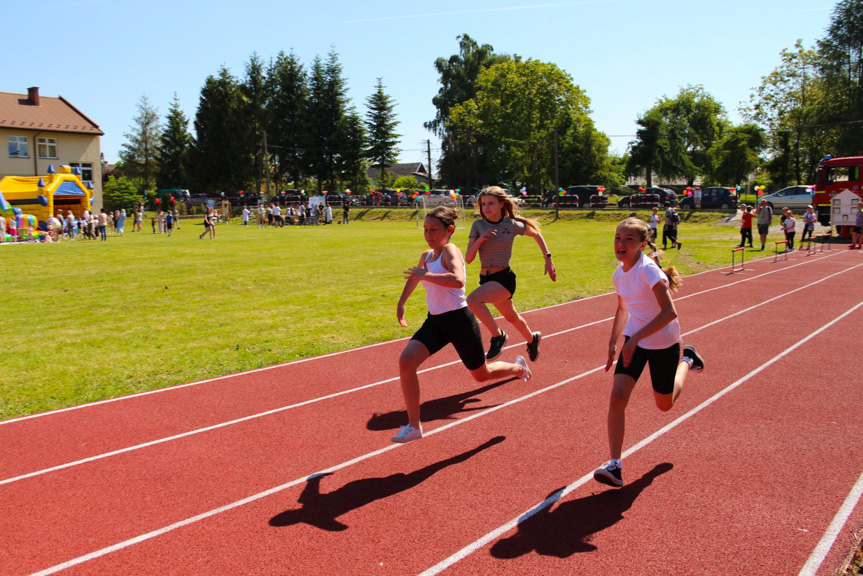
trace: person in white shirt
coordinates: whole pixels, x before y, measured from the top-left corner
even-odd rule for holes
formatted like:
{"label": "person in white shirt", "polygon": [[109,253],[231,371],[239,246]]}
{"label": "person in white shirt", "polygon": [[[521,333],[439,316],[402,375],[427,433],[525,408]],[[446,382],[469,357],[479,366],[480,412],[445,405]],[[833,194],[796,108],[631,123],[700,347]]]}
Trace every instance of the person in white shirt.
{"label": "person in white shirt", "polygon": [[[670,410],[678,399],[690,370],[701,372],[705,363],[693,346],[684,346],[681,359],[681,336],[677,313],[670,294],[681,285],[680,276],[672,266],[663,271],[656,262],[658,258],[656,247],[648,240],[649,228],[645,221],[632,217],[621,222],[616,229],[614,240],[615,256],[619,263],[612,277],[618,299],[609,345],[606,372],[614,363],[618,339],[622,333],[625,338],[623,347],[617,360],[608,412],[608,436],[611,459],[594,471],[594,477],[598,482],[617,487],[623,486],[621,458],[625,427],[625,410],[633,389],[645,366],[649,365],[655,403],[662,412]],[[643,252],[650,249],[649,256]]]}
{"label": "person in white shirt", "polygon": [[250,216],[250,212],[248,209],[248,207],[244,206],[242,214],[242,222],[243,226],[248,226],[249,216]]}
{"label": "person in white shirt", "polygon": [[791,253],[794,249],[794,240],[796,232],[796,221],[793,216],[793,211],[788,208],[784,208],[785,219],[782,225],[787,244],[786,251]]}

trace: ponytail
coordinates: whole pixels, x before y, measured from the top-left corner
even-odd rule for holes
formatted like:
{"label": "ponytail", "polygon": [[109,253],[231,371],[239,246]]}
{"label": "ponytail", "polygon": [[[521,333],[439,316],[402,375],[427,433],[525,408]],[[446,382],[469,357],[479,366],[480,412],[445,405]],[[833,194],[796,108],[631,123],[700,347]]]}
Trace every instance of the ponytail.
{"label": "ponytail", "polygon": [[647,240],[647,245],[650,250],[649,256],[664,272],[668,278],[669,284],[669,290],[672,292],[677,292],[682,283],[682,278],[676,268],[672,266],[662,269],[661,260],[662,252],[658,250],[656,246],[649,240]]}

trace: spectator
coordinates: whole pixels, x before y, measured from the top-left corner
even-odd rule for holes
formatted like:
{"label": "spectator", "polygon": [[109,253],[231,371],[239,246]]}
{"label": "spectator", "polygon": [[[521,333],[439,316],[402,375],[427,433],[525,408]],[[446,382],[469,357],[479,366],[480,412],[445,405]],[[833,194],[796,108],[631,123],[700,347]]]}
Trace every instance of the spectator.
{"label": "spectator", "polygon": [[695,186],[693,193],[695,208],[699,210],[701,209],[702,197],[702,190],[700,186]]}
{"label": "spectator", "polygon": [[343,224],[349,224],[350,218],[350,198],[347,198],[343,204]]}
{"label": "spectator", "polygon": [[652,212],[649,218],[649,241],[655,242],[657,238],[658,234],[658,225],[661,219],[658,215],[658,208],[659,207],[655,206],[652,208]]}
{"label": "spectator", "polygon": [[333,218],[332,209],[330,205],[325,206],[325,224],[332,224]]}
{"label": "spectator", "polygon": [[807,239],[807,232],[809,241],[811,242],[814,231],[817,218],[814,212],[814,206],[809,205],[806,212],[803,216],[803,221],[804,223],[803,230],[800,241],[800,247]]}
{"label": "spectator", "polygon": [[769,230],[769,227],[772,223],[773,211],[765,199],[761,199],[758,207],[756,210],[756,221],[761,242],[761,251],[765,250],[766,241]]}
{"label": "spectator", "polygon": [[166,216],[166,220],[165,224],[167,236],[171,238],[173,228],[173,224],[174,218],[172,212],[168,209]]}
{"label": "spectator", "polygon": [[108,216],[104,208],[102,208],[98,217],[98,233],[102,242],[107,240],[107,232]]}
{"label": "spectator", "polygon": [[180,226],[179,211],[175,209],[173,213],[174,215],[174,225],[175,229],[179,231],[180,230]]}
{"label": "spectator", "polygon": [[0,213],[0,243],[4,243],[5,242],[6,230],[6,221],[4,217]]}
{"label": "spectator", "polygon": [[243,206],[242,218],[242,222],[243,226],[248,226],[249,219],[250,213],[247,206]]}
{"label": "spectator", "polygon": [[785,218],[783,223],[783,227],[787,244],[786,251],[789,252],[793,252],[794,248],[794,239],[796,232],[795,228],[796,226],[796,221],[793,216],[793,212],[788,208],[784,208],[784,214]]}
{"label": "spectator", "polygon": [[674,208],[667,201],[664,205],[666,209],[664,216],[663,239],[663,249],[667,251],[668,241],[670,239],[672,248],[676,246],[679,250],[680,246],[677,237],[677,232],[678,224],[680,219]]}
{"label": "spectator", "polygon": [[857,204],[857,211],[855,217],[855,224],[852,230],[852,244],[848,247],[851,249],[859,249],[863,248],[863,201],[859,201]]}
{"label": "spectator", "polygon": [[116,227],[117,227],[117,232],[123,237],[124,231],[126,218],[127,218],[126,214],[125,209],[118,210],[118,215]]}

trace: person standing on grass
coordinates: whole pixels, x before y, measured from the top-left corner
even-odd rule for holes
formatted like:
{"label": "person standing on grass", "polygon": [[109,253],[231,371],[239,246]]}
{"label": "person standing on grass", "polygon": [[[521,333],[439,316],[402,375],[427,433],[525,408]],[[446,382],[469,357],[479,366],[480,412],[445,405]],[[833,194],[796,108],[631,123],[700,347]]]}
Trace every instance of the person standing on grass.
{"label": "person standing on grass", "polygon": [[859,201],[857,204],[857,211],[855,217],[855,224],[852,229],[852,243],[849,247],[849,249],[863,249],[863,201]]}
{"label": "person standing on grass", "polygon": [[107,231],[108,216],[104,208],[102,208],[98,217],[98,222],[99,234],[101,241],[107,241]]}
{"label": "person standing on grass", "polygon": [[676,216],[674,209],[667,201],[664,205],[665,209],[663,231],[663,249],[667,250],[668,246],[668,242],[670,239],[672,248],[674,248],[677,244],[677,225],[674,221],[675,215],[679,223],[679,215]]}
{"label": "person standing on grass", "polygon": [[654,206],[652,209],[652,212],[649,218],[650,238],[651,241],[655,242],[658,236],[658,226],[661,218],[658,214],[658,206]]}
{"label": "person standing on grass", "polygon": [[761,242],[761,251],[765,250],[766,241],[770,226],[772,223],[773,210],[765,199],[761,199],[758,207],[756,210],[756,221]]}
{"label": "person standing on grass", "polygon": [[803,221],[804,223],[803,230],[800,241],[800,247],[807,239],[807,235],[808,233],[808,238],[811,242],[815,227],[815,222],[817,221],[817,217],[814,212],[814,206],[809,205],[806,212],[803,216]]}
{"label": "person standing on grass", "polygon": [[514,308],[512,298],[516,289],[516,276],[510,265],[513,243],[517,235],[527,235],[535,240],[543,256],[545,272],[552,281],[556,283],[556,269],[546,243],[536,221],[521,216],[516,205],[501,187],[493,186],[483,189],[478,196],[475,211],[483,217],[474,221],[469,234],[468,248],[465,259],[470,264],[479,252],[481,266],[479,282],[480,286],[471,292],[467,299],[468,305],[480,321],[490,332],[492,336],[487,359],[492,360],[500,355],[508,339],[507,333],[500,329],[487,306],[491,304],[517,329],[527,342],[527,354],[532,362],[538,359],[541,333],[532,331],[525,320]]}
{"label": "person standing on grass", "polygon": [[406,282],[397,305],[397,318],[400,325],[406,327],[405,304],[419,283],[425,287],[428,312],[426,320],[404,348],[399,359],[399,368],[401,387],[408,417],[408,424],[401,427],[391,441],[398,443],[404,443],[419,439],[423,434],[420,419],[420,392],[417,371],[423,362],[448,344],[452,344],[464,365],[477,382],[515,377],[528,381],[532,374],[523,357],[517,356],[514,364],[499,361],[487,363],[483,347],[481,332],[475,316],[468,306],[465,295],[466,263],[460,251],[451,241],[459,211],[453,207],[439,206],[430,211],[424,221],[424,237],[429,249],[423,252],[416,266],[405,271]]}
{"label": "person standing on grass", "polygon": [[121,238],[124,234],[125,224],[127,217],[125,209],[120,209],[117,224],[117,230]]}
{"label": "person standing on grass", "polygon": [[350,198],[346,198],[343,204],[343,224],[349,224],[350,218]]}
{"label": "person standing on grass", "polygon": [[244,226],[248,226],[250,212],[247,206],[243,206],[242,217],[242,225]]}
{"label": "person standing on grass", "polygon": [[656,254],[656,248],[648,239],[648,225],[638,218],[627,218],[618,225],[614,238],[615,256],[619,263],[612,277],[618,299],[618,303],[612,328],[605,371],[614,363],[619,336],[624,335],[624,344],[617,361],[609,405],[607,426],[611,459],[594,471],[594,480],[617,488],[623,486],[621,457],[625,428],[625,411],[632,391],[645,366],[649,365],[655,403],[662,412],[670,410],[678,399],[690,370],[701,373],[705,363],[693,346],[685,346],[681,357],[681,336],[677,313],[671,295],[681,285],[681,278],[673,266],[663,271],[644,251],[648,247],[651,254]]}
{"label": "person standing on grass", "polygon": [[743,213],[741,216],[741,229],[740,227],[741,240],[738,247],[744,247],[747,241],[750,248],[753,248],[752,224],[754,219],[751,206],[744,206]]}
{"label": "person standing on grass", "polygon": [[789,252],[794,252],[794,240],[796,232],[796,221],[793,216],[793,211],[785,207],[784,212],[785,219],[782,226],[785,233],[785,237],[787,242],[786,251]]}
{"label": "person standing on grass", "polygon": [[166,218],[165,222],[166,232],[168,237],[171,237],[173,228],[174,221],[174,217],[172,211],[168,210],[166,214]]}

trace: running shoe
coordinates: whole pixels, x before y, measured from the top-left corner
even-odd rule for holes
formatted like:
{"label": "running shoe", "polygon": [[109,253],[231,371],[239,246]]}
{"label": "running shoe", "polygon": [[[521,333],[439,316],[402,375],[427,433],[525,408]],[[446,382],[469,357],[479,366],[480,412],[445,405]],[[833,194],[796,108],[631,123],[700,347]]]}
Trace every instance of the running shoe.
{"label": "running shoe", "polygon": [[422,438],[422,430],[413,427],[409,425],[404,425],[399,428],[399,432],[391,438],[391,441],[397,443],[407,443]]}
{"label": "running shoe", "polygon": [[489,350],[487,354],[487,360],[491,361],[500,356],[508,339],[507,334],[501,330],[501,335],[492,337]]}
{"label": "running shoe", "polygon": [[518,355],[520,356],[516,356],[515,363],[516,364],[522,367],[523,371],[520,377],[526,382],[531,378],[532,374],[523,356]]}
{"label": "running shoe", "polygon": [[607,462],[594,471],[594,479],[600,483],[615,487],[623,487],[622,472],[620,466]]}
{"label": "running shoe", "polygon": [[682,246],[682,243],[678,242],[677,245],[677,250],[680,250]]}
{"label": "running shoe", "polygon": [[527,350],[528,356],[531,362],[535,362],[538,358],[539,354],[539,346],[541,339],[541,333],[537,331],[532,333],[532,339],[527,345]]}
{"label": "running shoe", "polygon": [[696,351],[694,347],[690,346],[685,346],[683,352],[683,356],[692,359],[691,369],[696,372],[702,372],[704,368],[704,363],[703,359],[700,354]]}

